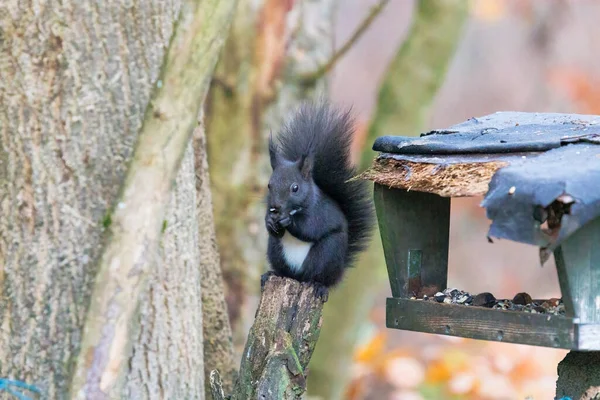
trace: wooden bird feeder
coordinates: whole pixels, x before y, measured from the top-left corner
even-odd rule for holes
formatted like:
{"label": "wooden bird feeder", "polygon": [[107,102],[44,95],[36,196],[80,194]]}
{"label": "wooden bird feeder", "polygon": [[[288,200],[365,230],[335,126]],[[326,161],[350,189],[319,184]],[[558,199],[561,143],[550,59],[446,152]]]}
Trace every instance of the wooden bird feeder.
{"label": "wooden bird feeder", "polygon": [[[399,329],[470,338],[576,350],[600,350],[600,116],[504,112],[473,119],[445,130],[436,130],[417,137],[385,136],[377,139],[372,148],[380,153],[371,167],[361,177],[375,182],[374,198],[392,294],[387,300],[387,328]],[[483,205],[491,222],[489,236],[539,246],[542,263],[554,253],[565,312],[561,315],[506,310],[422,300],[423,296],[433,296],[447,287],[450,214],[451,197],[484,196]]]}

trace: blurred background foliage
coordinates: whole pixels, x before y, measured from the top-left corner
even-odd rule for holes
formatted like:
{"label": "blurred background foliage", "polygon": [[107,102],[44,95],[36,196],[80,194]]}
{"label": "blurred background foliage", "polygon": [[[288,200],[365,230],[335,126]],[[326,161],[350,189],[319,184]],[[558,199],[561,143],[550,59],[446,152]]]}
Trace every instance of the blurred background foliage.
{"label": "blurred background foliage", "polygon": [[[522,111],[600,113],[599,2],[558,0],[417,0],[412,1],[335,0],[240,0],[238,13],[212,84],[205,113],[217,233],[226,283],[228,305],[238,359],[258,301],[259,275],[266,270],[262,198],[269,172],[265,143],[270,131],[276,132],[290,107],[305,99],[327,96],[337,104],[352,105],[357,115],[355,161],[364,169],[375,155],[369,150],[374,137],[384,134],[416,135],[429,129],[442,127],[497,111]],[[566,353],[558,350],[450,338],[385,329],[384,300],[390,294],[377,232],[371,248],[326,305],[322,336],[310,366],[309,395],[316,398],[420,400],[435,399],[553,399],[557,363]],[[485,237],[489,224],[477,199],[453,200],[452,211],[449,285],[473,292],[490,291],[498,297],[510,297],[523,290],[538,298],[556,296],[560,293],[553,263],[540,268],[536,248],[500,241],[490,244]]]}

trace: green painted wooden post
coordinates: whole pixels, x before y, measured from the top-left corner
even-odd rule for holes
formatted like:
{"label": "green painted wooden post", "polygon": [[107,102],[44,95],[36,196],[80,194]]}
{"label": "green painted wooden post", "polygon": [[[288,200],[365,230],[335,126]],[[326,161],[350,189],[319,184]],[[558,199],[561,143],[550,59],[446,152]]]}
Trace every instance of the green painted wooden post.
{"label": "green painted wooden post", "polygon": [[585,324],[600,323],[600,218],[587,224],[572,235],[554,252],[562,295],[566,310],[574,319],[576,323]]}
{"label": "green painted wooden post", "polygon": [[375,204],[392,293],[394,298],[405,298],[414,295],[431,295],[446,288],[447,282],[450,215],[450,199],[427,193],[388,188],[375,183],[374,192]]}
{"label": "green painted wooden post", "polygon": [[[587,224],[572,235],[554,252],[563,301],[568,315],[572,316],[576,325],[576,348],[583,350],[598,349],[600,345],[600,292],[600,218]],[[569,396],[574,399],[579,399],[588,388],[600,385],[600,376],[597,366],[600,352],[595,351],[571,351],[559,365],[558,369],[559,375],[556,394],[558,397]]]}

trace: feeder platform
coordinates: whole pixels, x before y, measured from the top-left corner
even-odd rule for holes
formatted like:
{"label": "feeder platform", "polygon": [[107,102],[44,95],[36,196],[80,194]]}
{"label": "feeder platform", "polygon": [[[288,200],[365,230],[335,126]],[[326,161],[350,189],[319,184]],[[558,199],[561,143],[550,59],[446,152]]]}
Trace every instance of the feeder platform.
{"label": "feeder platform", "polygon": [[[360,176],[374,182],[374,198],[392,294],[387,300],[387,326],[391,328],[479,339],[585,351],[600,351],[600,116],[565,114],[501,112],[475,119],[442,130],[434,130],[417,137],[385,136],[377,139],[372,148],[380,153],[371,167]],[[542,264],[554,254],[565,311],[564,315],[538,314],[419,300],[415,299],[433,295],[447,288],[448,255],[451,197],[483,196],[483,206],[491,223],[488,237],[511,240],[539,247]]]}

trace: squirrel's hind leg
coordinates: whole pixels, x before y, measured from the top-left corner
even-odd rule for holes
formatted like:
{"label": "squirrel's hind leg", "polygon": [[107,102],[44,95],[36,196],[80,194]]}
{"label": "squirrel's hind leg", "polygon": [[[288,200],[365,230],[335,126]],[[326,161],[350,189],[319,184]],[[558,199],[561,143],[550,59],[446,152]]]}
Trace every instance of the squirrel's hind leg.
{"label": "squirrel's hind leg", "polygon": [[322,239],[313,245],[306,258],[303,263],[302,270],[302,280],[311,282],[322,285],[326,288],[333,286],[341,281],[345,268],[345,262],[347,251],[347,235],[343,232],[336,232]]}

